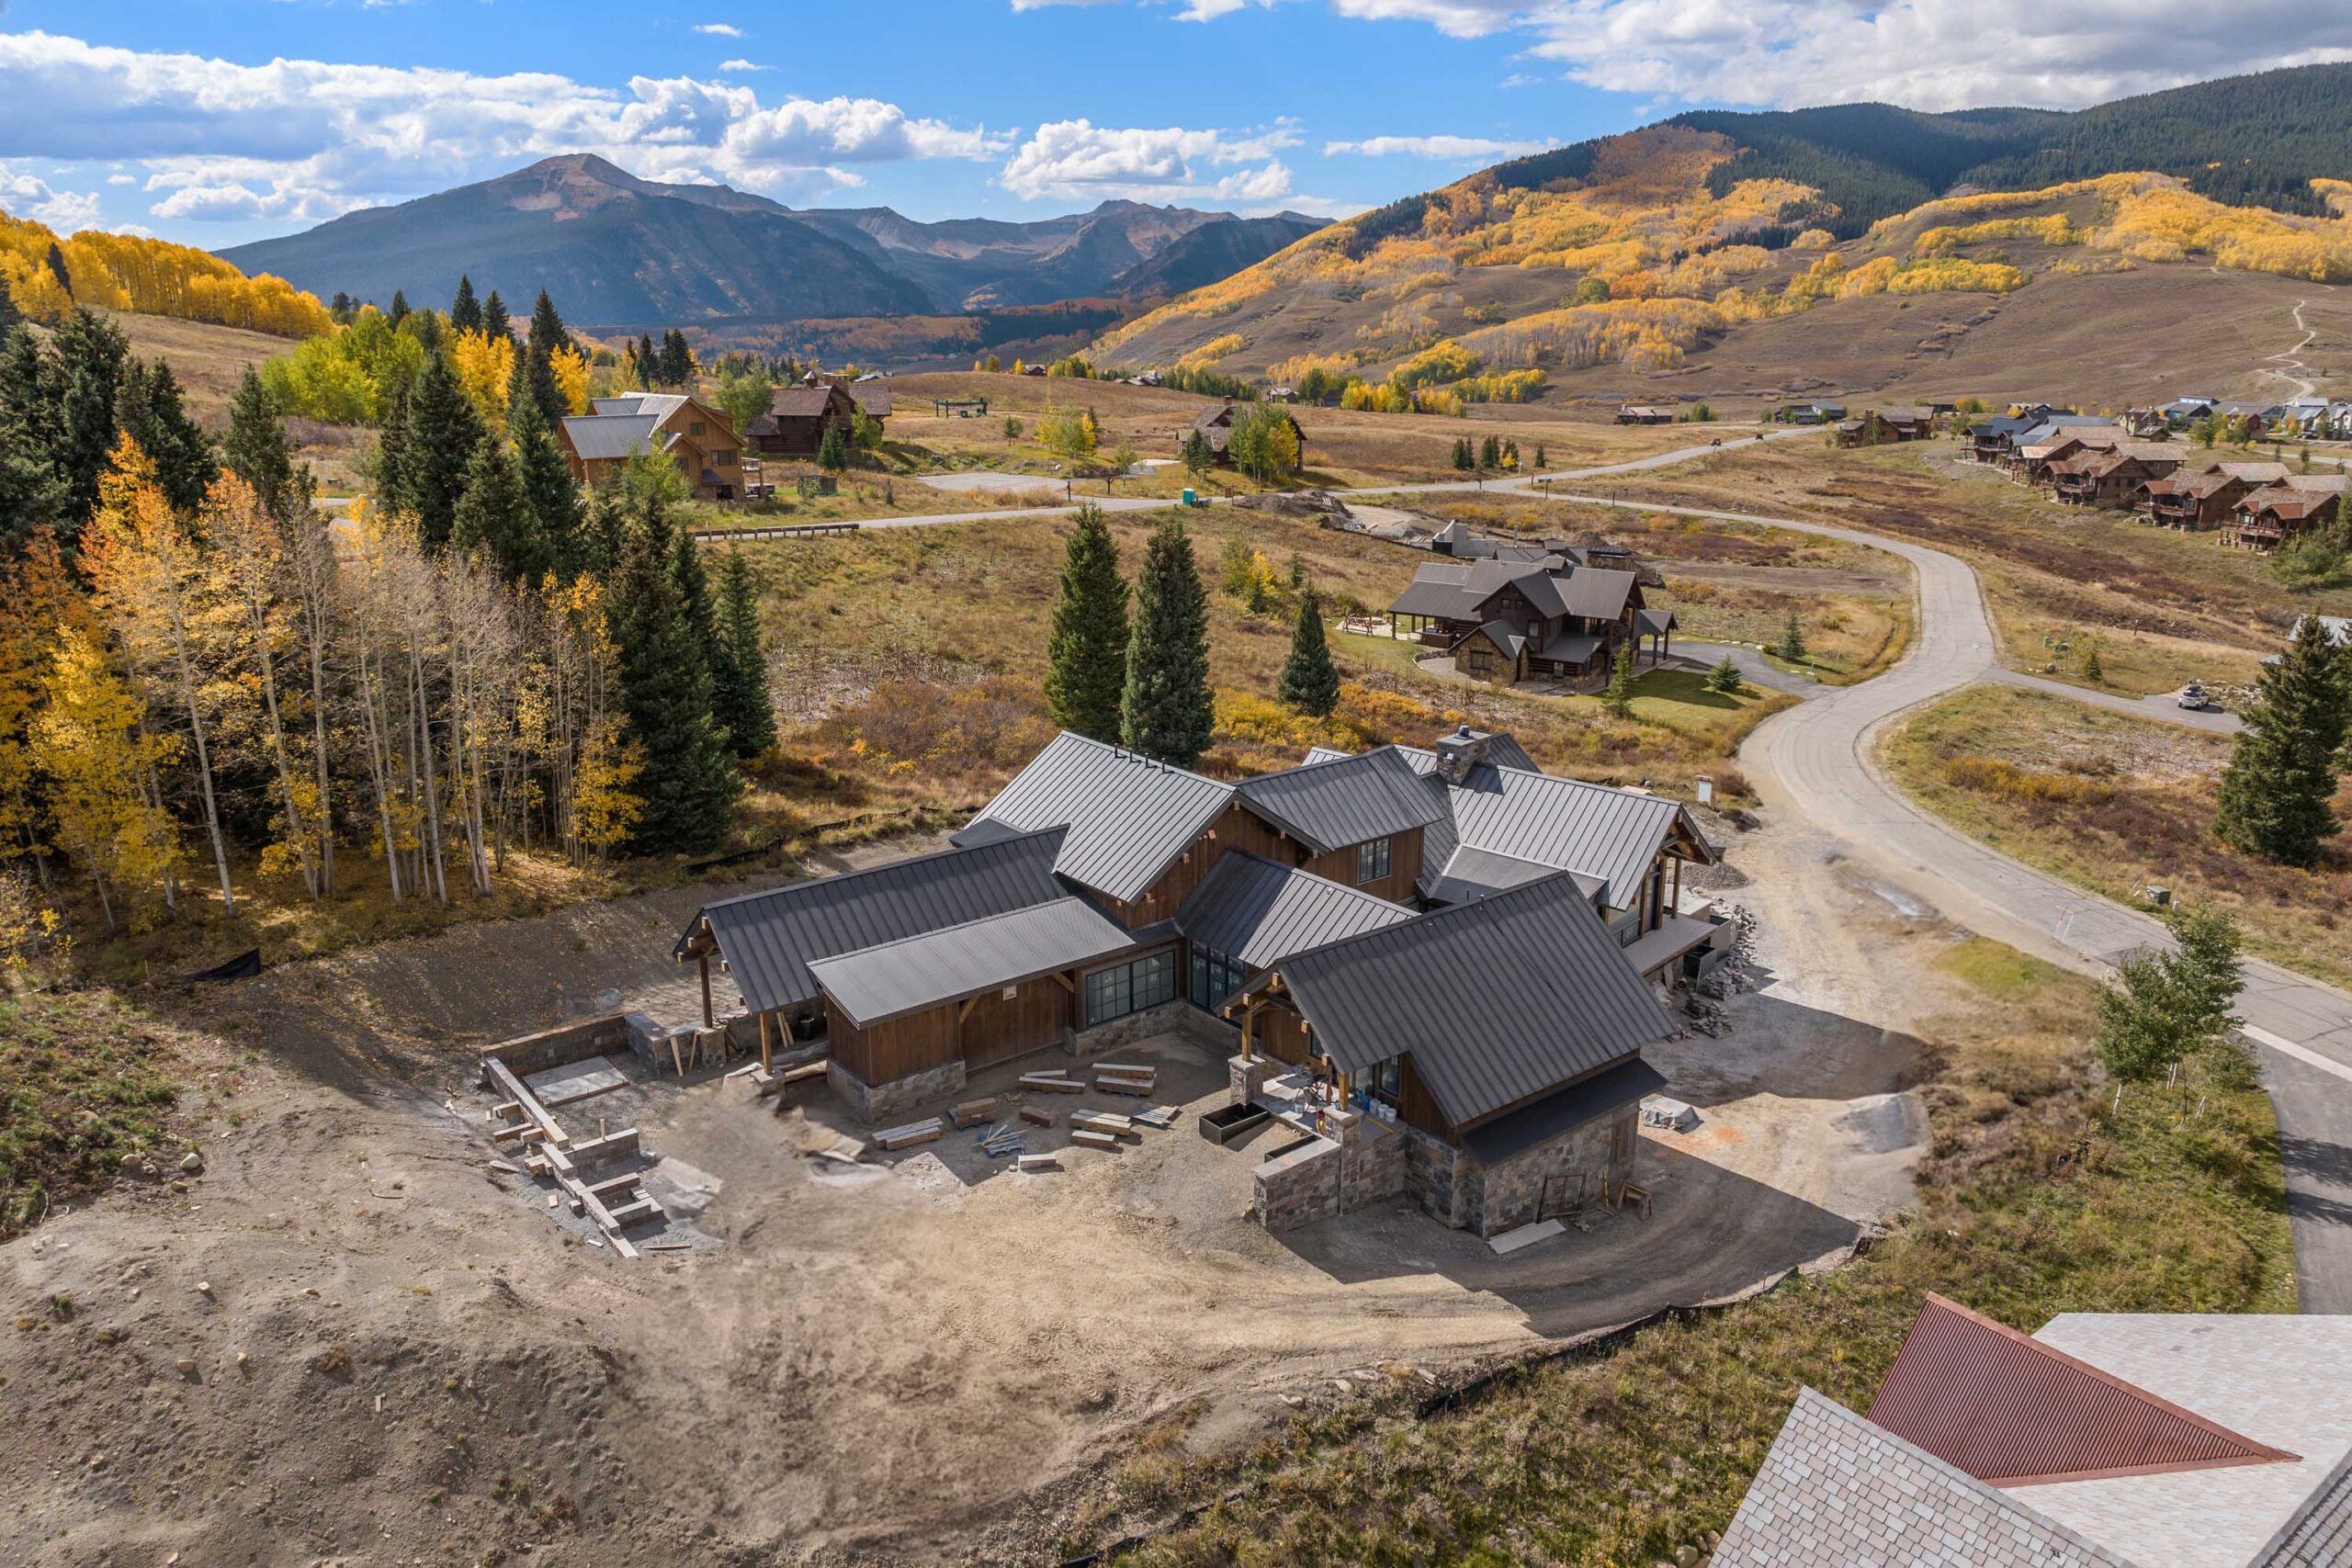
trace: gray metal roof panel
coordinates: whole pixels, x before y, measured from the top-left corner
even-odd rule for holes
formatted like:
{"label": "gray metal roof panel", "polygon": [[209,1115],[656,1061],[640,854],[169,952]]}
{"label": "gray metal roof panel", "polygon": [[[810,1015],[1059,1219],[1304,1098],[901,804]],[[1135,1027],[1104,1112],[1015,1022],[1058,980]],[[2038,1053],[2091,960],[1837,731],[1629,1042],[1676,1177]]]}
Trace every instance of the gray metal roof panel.
{"label": "gray metal roof panel", "polygon": [[1412,910],[1366,893],[1242,851],[1227,851],[1178,911],[1177,924],[1190,941],[1220,953],[1253,971],[1270,967],[1291,954],[1414,919]]}
{"label": "gray metal roof panel", "polygon": [[[1478,849],[1456,848],[1423,889],[1430,899],[1448,904],[1471,902],[1559,873],[1559,868]],[[1604,879],[1572,870],[1566,873],[1589,899],[1606,893]]]}
{"label": "gray metal roof panel", "polygon": [[1452,619],[1476,619],[1485,596],[1470,589],[1467,571],[1461,568],[1424,565],[1391,604],[1391,614],[1428,615]]}
{"label": "gray metal roof panel", "polygon": [[915,858],[843,874],[808,880],[704,906],[679,941],[681,953],[702,922],[707,919],[730,975],[753,1011],[762,1011],[811,1000],[820,994],[810,963],[959,923],[1067,897],[1069,892],[1053,874],[1064,836],[1058,829]]}
{"label": "gray metal roof panel", "polygon": [[1292,956],[1276,966],[1323,1049],[1344,1070],[1354,1072],[1405,1051],[1447,1119],[1461,1129],[1631,1055],[1674,1032],[1671,1021],[1571,878],[1562,874]]}
{"label": "gray metal roof panel", "polygon": [[1057,826],[1069,829],[1056,870],[1083,886],[1122,902],[1141,897],[1212,822],[1234,795],[1233,786],[1065,731],[1055,739],[980,812],[974,828],[984,822],[1031,831]]}
{"label": "gray metal roof panel", "polygon": [[1565,613],[1591,619],[1614,620],[1621,616],[1639,581],[1634,571],[1586,567],[1566,579],[1564,593]]}
{"label": "gray metal roof panel", "polygon": [[1355,757],[1317,761],[1246,780],[1238,786],[1238,796],[1250,809],[1322,853],[1426,827],[1444,815],[1405,760],[1385,747]]}
{"label": "gray metal roof panel", "polygon": [[660,420],[645,413],[567,415],[562,423],[576,452],[583,460],[618,458],[657,449],[654,437]]}
{"label": "gray metal roof panel", "polygon": [[1631,908],[1662,843],[1686,812],[1674,799],[1485,763],[1475,769],[1447,795],[1460,845],[1600,877],[1607,883],[1609,904],[1618,908]]}
{"label": "gray metal roof panel", "polygon": [[808,969],[828,998],[863,1027],[1105,957],[1134,945],[1131,935],[1080,897],[1066,897],[809,963]]}

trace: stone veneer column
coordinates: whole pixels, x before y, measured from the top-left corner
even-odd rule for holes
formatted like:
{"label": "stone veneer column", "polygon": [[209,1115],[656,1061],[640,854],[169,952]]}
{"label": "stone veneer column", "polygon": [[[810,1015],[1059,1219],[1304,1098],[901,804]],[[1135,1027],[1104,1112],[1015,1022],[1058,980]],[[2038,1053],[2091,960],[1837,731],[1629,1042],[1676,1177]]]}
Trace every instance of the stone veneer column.
{"label": "stone veneer column", "polygon": [[1279,1060],[1261,1055],[1248,1058],[1236,1055],[1228,1059],[1229,1103],[1237,1105],[1252,1102],[1265,1082],[1281,1074],[1284,1066]]}

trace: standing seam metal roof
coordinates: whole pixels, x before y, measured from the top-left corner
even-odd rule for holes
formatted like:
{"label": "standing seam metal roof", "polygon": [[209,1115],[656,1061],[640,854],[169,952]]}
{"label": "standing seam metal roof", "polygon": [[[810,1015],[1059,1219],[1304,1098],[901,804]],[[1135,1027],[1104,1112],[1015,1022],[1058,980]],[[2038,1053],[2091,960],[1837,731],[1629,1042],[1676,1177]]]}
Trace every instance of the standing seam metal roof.
{"label": "standing seam metal roof", "polygon": [[1412,1054],[1416,1072],[1457,1130],[1629,1056],[1673,1033],[1673,1023],[1569,876],[1558,875],[1295,955],[1275,965],[1322,1047],[1344,1071],[1359,1071],[1402,1051]]}
{"label": "standing seam metal roof", "polygon": [[808,969],[827,996],[862,1027],[1057,971],[1120,952],[1135,944],[1129,933],[1077,897],[1067,897],[809,963]]}
{"label": "standing seam metal roof", "polygon": [[1685,812],[1674,799],[1485,763],[1470,772],[1463,784],[1447,790],[1459,845],[1600,877],[1607,883],[1607,899],[1612,908],[1631,908],[1664,840]]}
{"label": "standing seam metal roof", "polygon": [[1064,837],[1059,828],[785,886],[704,906],[677,944],[682,955],[702,922],[707,920],[730,974],[753,1012],[810,1001],[820,994],[810,963],[964,922],[1064,898],[1069,892],[1053,874]]}
{"label": "standing seam metal roof", "polygon": [[1405,760],[1385,748],[1353,757],[1317,761],[1250,779],[1238,785],[1238,795],[1250,809],[1321,853],[1426,827],[1444,815]]}
{"label": "standing seam metal roof", "polygon": [[644,413],[566,415],[562,425],[582,461],[626,457],[635,453],[656,449],[654,438],[660,423],[658,417]]}
{"label": "standing seam metal roof", "polygon": [[1067,731],[1060,734],[983,808],[972,827],[992,822],[1027,832],[1059,826],[1069,829],[1056,870],[1083,886],[1124,903],[1143,896],[1233,798],[1234,787]]}
{"label": "standing seam metal roof", "polygon": [[1242,850],[1226,852],[1177,913],[1176,925],[1191,942],[1220,953],[1253,971],[1266,968],[1293,954],[1414,919],[1413,910],[1294,867],[1285,867]]}

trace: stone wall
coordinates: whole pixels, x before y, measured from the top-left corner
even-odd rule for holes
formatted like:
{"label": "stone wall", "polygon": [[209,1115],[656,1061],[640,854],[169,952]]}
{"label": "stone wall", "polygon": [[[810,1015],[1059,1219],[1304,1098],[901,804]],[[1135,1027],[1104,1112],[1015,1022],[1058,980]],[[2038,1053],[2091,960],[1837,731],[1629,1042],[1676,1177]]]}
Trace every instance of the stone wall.
{"label": "stone wall", "polygon": [[1283,1072],[1284,1065],[1277,1060],[1258,1055],[1247,1060],[1237,1055],[1228,1058],[1228,1103],[1238,1105],[1254,1101],[1262,1084]]}
{"label": "stone wall", "polygon": [[1238,1029],[1218,1021],[1181,998],[1088,1029],[1069,1033],[1065,1044],[1070,1055],[1082,1060],[1100,1055],[1153,1035],[1172,1032],[1187,1033],[1218,1051],[1231,1050],[1238,1042]]}
{"label": "stone wall", "polygon": [[959,1057],[938,1066],[878,1085],[867,1085],[837,1061],[828,1061],[828,1080],[833,1090],[863,1122],[884,1125],[900,1119],[909,1111],[926,1100],[950,1096],[962,1089],[967,1080],[966,1063]]}
{"label": "stone wall", "polygon": [[1281,1156],[1262,1161],[1252,1174],[1252,1214],[1259,1224],[1271,1232],[1283,1232],[1338,1213],[1340,1169],[1340,1146],[1328,1138],[1317,1138],[1312,1144]]}
{"label": "stone wall", "polygon": [[509,1039],[492,1047],[484,1056],[496,1056],[519,1077],[629,1046],[630,1032],[625,1015],[611,1013]]}
{"label": "stone wall", "polygon": [[1399,1122],[1396,1130],[1400,1139],[1403,1191],[1440,1222],[1458,1228],[1462,1223],[1455,1210],[1462,1185],[1457,1179],[1458,1156],[1453,1146],[1426,1132]]}
{"label": "stone wall", "polygon": [[1402,1194],[1406,1179],[1405,1140],[1401,1129],[1365,1118],[1344,1131],[1339,1201],[1340,1213],[1352,1213]]}
{"label": "stone wall", "polygon": [[1480,1235],[1493,1235],[1536,1221],[1542,1202],[1555,1214],[1574,1204],[1580,1187],[1585,1203],[1596,1205],[1603,1201],[1604,1188],[1634,1178],[1633,1169],[1615,1170],[1610,1166],[1613,1128],[1637,1125],[1639,1105],[1632,1103],[1560,1134],[1489,1168],[1464,1159],[1469,1169],[1462,1224]]}

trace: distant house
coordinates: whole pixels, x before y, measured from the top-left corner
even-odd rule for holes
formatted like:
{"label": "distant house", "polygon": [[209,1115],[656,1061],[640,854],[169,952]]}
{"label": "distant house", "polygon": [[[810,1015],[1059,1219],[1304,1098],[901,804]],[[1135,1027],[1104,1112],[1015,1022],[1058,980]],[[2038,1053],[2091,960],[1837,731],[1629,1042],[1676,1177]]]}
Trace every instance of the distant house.
{"label": "distant house", "polygon": [[2343,505],[2347,481],[2342,474],[2329,475],[2298,475],[2248,491],[2233,503],[2226,540],[2236,547],[2270,551],[2307,531],[2326,526],[2336,520]]}
{"label": "distant house", "polygon": [[2328,1568],[2352,1561],[2352,1316],[2275,1314],[2064,1313],[2028,1336],[1930,1292],[1865,1416],[1805,1386],[1711,1558],[1713,1568],[1856,1568],[1862,1563],[1950,1568]]}
{"label": "distant house", "polygon": [[2159,443],[2126,443],[2106,450],[2087,450],[2052,465],[2051,479],[2057,499],[2067,503],[2109,508],[2130,507],[2141,485],[2170,476],[2180,468],[2188,454],[2177,445]]}
{"label": "distant house", "polygon": [[2186,462],[2171,475],[2142,483],[2133,492],[2133,505],[2156,525],[2188,531],[2218,529],[2231,521],[2236,503],[2254,489],[2281,481],[2290,476],[2283,464],[2263,462],[2226,462],[2208,457]]}
{"label": "distant house", "polygon": [[1675,423],[1676,413],[1672,408],[1654,405],[1623,404],[1617,409],[1614,423],[1623,425],[1645,425],[1666,424]]}
{"label": "distant house", "polygon": [[2018,436],[2035,427],[2039,421],[2019,415],[2000,415],[1982,421],[1970,431],[1969,457],[1981,463],[1998,464],[2015,449],[2015,441]]}
{"label": "distant house", "polygon": [[[1228,402],[1203,411],[1193,421],[1193,429],[1204,436],[1214,457],[1220,462],[1230,462],[1229,445],[1234,425],[1238,415],[1238,405]],[[1299,456],[1291,471],[1304,469],[1306,453],[1304,432],[1295,416],[1283,413],[1295,440]]]}
{"label": "distant house", "polygon": [[742,451],[729,421],[722,414],[685,395],[642,393],[594,400],[590,414],[565,416],[555,434],[577,481],[592,486],[612,481],[633,456],[657,452],[673,457],[696,499],[726,501],[741,498],[744,482]]}
{"label": "distant house", "polygon": [[1838,427],[1838,445],[1851,448],[1920,440],[1933,435],[1936,415],[1926,407],[1894,407],[1867,411],[1860,417],[1840,422]]}
{"label": "distant house", "polygon": [[812,458],[818,455],[827,431],[838,430],[845,442],[854,433],[856,417],[861,412],[878,422],[888,419],[892,403],[888,384],[854,383],[822,378],[812,372],[798,382],[775,390],[768,412],[752,420],[746,433],[747,444],[761,457]]}
{"label": "distant house", "polygon": [[1653,660],[1665,657],[1674,622],[1668,613],[1646,624],[1640,583],[1634,571],[1580,565],[1567,557],[1548,555],[1538,560],[1498,558],[1423,566],[1389,609],[1395,625],[1416,633],[1425,646],[1445,649],[1459,672],[1477,680],[1507,684],[1532,678],[1583,679],[1607,672],[1618,649],[1651,637]]}

